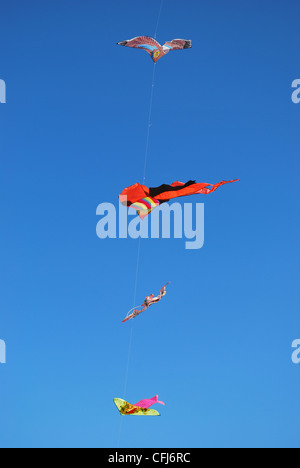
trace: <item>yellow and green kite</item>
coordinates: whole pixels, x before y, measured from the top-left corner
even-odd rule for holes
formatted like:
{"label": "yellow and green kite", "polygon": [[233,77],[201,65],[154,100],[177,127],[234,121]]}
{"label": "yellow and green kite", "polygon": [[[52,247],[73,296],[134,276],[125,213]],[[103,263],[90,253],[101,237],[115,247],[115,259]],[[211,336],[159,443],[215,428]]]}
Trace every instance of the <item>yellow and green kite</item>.
{"label": "yellow and green kite", "polygon": [[121,415],[126,415],[147,416],[160,416],[159,412],[155,410],[150,408],[153,404],[158,403],[164,405],[163,401],[158,401],[158,394],[154,398],[142,400],[135,404],[131,404],[124,400],[119,398],[114,398],[114,402],[118,409]]}

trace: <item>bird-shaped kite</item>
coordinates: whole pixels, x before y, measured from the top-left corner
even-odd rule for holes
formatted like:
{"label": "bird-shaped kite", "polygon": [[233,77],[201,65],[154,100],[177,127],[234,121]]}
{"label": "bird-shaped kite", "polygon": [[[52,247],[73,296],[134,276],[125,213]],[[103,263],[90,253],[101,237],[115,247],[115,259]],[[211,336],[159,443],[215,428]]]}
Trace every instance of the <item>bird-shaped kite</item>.
{"label": "bird-shaped kite", "polygon": [[191,40],[177,39],[167,42],[162,46],[154,39],[150,37],[146,36],[140,36],[126,41],[118,42],[118,45],[134,48],[142,49],[146,51],[150,56],[155,63],[161,58],[165,55],[171,50],[177,50],[188,49],[192,47]]}
{"label": "bird-shaped kite", "polygon": [[228,181],[223,181],[213,185],[205,183],[197,183],[194,181],[190,181],[186,183],[179,182],[175,182],[170,185],[164,184],[158,187],[153,188],[149,188],[138,183],[132,186],[125,188],[119,196],[120,201],[124,206],[131,207],[136,209],[141,219],[143,219],[154,209],[158,206],[175,198],[197,194],[209,194],[215,191],[219,187],[228,183],[236,182],[238,179],[234,180]]}
{"label": "bird-shaped kite", "polygon": [[162,289],[161,287],[160,293],[158,296],[154,297],[153,293],[152,295],[146,297],[144,303],[140,306],[141,310],[134,308],[134,310],[131,314],[129,310],[129,312],[125,319],[122,321],[123,323],[127,321],[136,317],[147,309],[152,305],[157,303],[167,294],[166,287],[171,283],[167,283]]}
{"label": "bird-shaped kite", "polygon": [[133,405],[124,400],[117,398],[114,399],[114,403],[115,403],[121,415],[127,415],[148,416],[161,416],[156,410],[149,408],[154,404],[158,403],[164,405],[166,404],[162,401],[158,401],[158,394],[156,396],[150,399],[142,400],[137,403]]}

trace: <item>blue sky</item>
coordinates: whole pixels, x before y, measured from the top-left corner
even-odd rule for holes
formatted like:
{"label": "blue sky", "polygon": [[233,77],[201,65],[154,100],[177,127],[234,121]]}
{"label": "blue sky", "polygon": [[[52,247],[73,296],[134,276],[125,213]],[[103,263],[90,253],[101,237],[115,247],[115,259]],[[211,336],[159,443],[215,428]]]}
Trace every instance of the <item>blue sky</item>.
{"label": "blue sky", "polygon": [[[142,180],[153,64],[145,52],[116,47],[116,42],[140,35],[154,35],[160,2],[81,0],[2,1],[0,23],[0,77],[7,83],[7,104],[0,106],[1,170],[0,179],[1,253],[0,338],[7,343],[7,364],[0,366],[1,447],[116,447],[119,441],[121,447],[300,447],[300,367],[291,363],[291,341],[300,337],[299,252],[300,221],[299,216],[299,107],[291,102],[291,82],[300,77],[299,58],[300,7],[297,0],[269,0],[248,2],[215,0],[164,1],[157,37],[160,42],[179,37],[193,39],[193,49],[170,54],[157,63],[147,177],[150,186],[192,179],[210,183],[238,178],[241,182],[223,187],[208,197],[194,197],[194,202],[205,202],[205,245],[200,251],[186,251],[182,240],[142,240],[137,293],[137,304],[168,281],[172,281],[165,299],[131,324],[120,323],[133,304],[138,241],[130,240],[100,240],[96,235],[96,207],[101,202],[116,202],[122,188]],[[162,418],[124,418],[120,429],[120,417],[111,399],[123,396],[130,333],[132,338],[126,397],[131,403],[157,394],[167,405],[161,409]]]}

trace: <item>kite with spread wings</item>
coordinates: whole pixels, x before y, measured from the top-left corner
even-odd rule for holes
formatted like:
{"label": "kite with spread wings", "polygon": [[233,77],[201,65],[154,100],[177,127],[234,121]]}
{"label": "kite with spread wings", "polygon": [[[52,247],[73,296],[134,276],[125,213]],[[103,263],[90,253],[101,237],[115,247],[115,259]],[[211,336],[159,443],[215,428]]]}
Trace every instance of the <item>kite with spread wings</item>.
{"label": "kite with spread wings", "polygon": [[119,196],[120,201],[122,205],[136,209],[141,219],[143,219],[154,209],[163,203],[170,201],[172,199],[184,196],[199,194],[209,194],[215,191],[219,187],[225,184],[236,182],[237,180],[225,181],[220,182],[214,185],[205,183],[197,183],[194,181],[190,181],[186,183],[179,182],[175,182],[170,185],[164,184],[158,187],[153,188],[149,188],[138,183],[132,186],[125,188]]}
{"label": "kite with spread wings", "polygon": [[136,317],[147,309],[152,305],[157,303],[167,294],[166,287],[171,283],[167,283],[162,289],[161,287],[160,293],[158,296],[154,297],[152,293],[151,295],[146,297],[144,302],[140,307],[140,311],[138,308],[134,308],[133,312],[129,311],[129,312],[125,319],[122,321],[123,323],[127,321]]}
{"label": "kite with spread wings", "polygon": [[165,55],[171,50],[179,50],[188,49],[192,47],[191,40],[177,39],[170,41],[166,42],[164,45],[160,45],[155,39],[147,36],[140,36],[129,40],[118,42],[118,45],[145,50],[150,56],[155,63],[161,58]]}
{"label": "kite with spread wings", "polygon": [[158,394],[154,397],[149,399],[144,399],[133,405],[124,400],[117,398],[114,399],[114,403],[115,403],[121,415],[126,415],[147,416],[161,416],[156,410],[149,408],[154,404],[158,403],[164,405],[164,402],[158,400]]}

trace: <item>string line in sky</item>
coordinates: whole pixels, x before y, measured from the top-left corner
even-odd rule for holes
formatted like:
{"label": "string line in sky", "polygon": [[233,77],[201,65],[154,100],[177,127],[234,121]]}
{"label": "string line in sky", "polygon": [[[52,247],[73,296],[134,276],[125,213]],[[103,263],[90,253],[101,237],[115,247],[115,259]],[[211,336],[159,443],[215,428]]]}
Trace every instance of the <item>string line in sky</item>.
{"label": "string line in sky", "polygon": [[[145,182],[146,178],[147,164],[149,153],[150,133],[152,116],[153,102],[155,82],[156,63],[154,63],[153,70],[151,88],[149,110],[147,129],[146,143],[144,163],[143,181]],[[126,398],[127,389],[129,370],[130,360],[132,347],[133,337],[133,324],[132,322],[130,333],[127,360],[125,373],[124,388],[124,392],[123,394],[125,400]],[[136,303],[137,287],[138,283],[139,271],[141,247],[141,238],[139,238],[137,256],[136,271],[134,288],[133,303],[134,304]],[[161,0],[156,26],[154,37],[156,39],[161,16],[163,5],[164,0]],[[123,418],[121,418],[118,437],[118,442],[117,446],[119,448],[122,429]]]}

